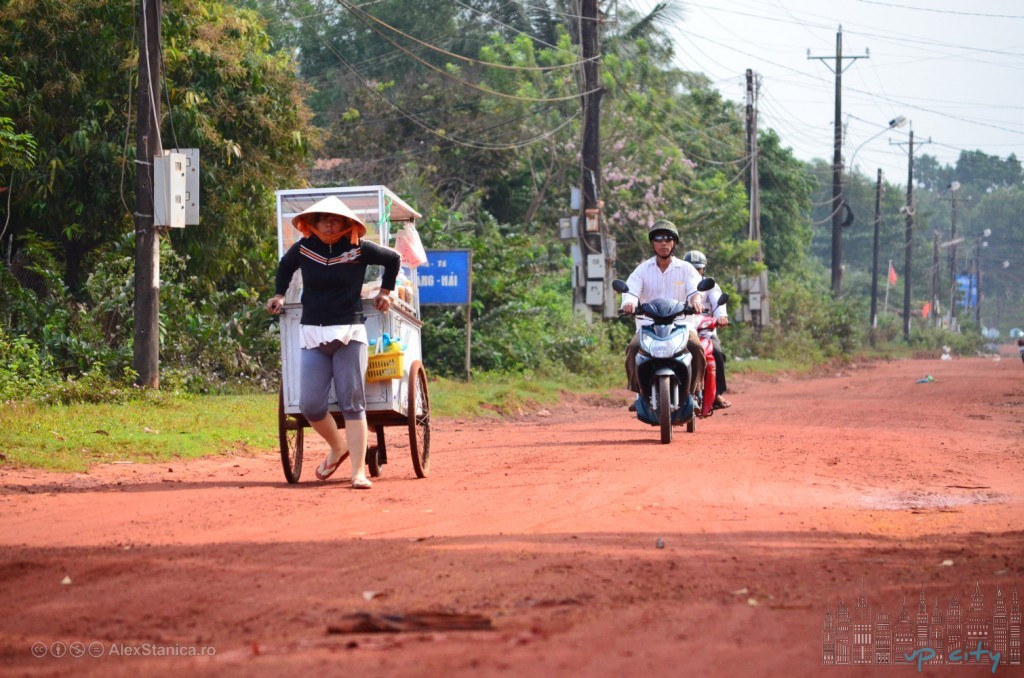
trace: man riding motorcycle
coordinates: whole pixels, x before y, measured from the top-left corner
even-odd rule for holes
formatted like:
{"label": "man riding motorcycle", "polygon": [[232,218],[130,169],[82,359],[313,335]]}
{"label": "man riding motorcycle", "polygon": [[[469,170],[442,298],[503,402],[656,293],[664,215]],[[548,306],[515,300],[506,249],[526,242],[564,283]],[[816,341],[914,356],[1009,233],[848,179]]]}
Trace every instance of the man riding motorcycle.
{"label": "man riding motorcycle", "polygon": [[[630,292],[623,294],[621,308],[624,313],[631,314],[639,304],[658,298],[687,302],[699,313],[704,310],[701,295],[697,288],[702,276],[693,265],[672,255],[679,238],[678,230],[674,224],[667,220],[659,220],[650,228],[648,236],[655,256],[639,264],[626,281]],[[703,382],[706,363],[703,350],[696,332],[691,328],[686,346],[692,357],[691,393],[695,393]],[[639,328],[651,321],[637,319],[637,332],[627,347],[625,364],[628,383],[627,388],[639,394],[640,386],[637,377],[636,357],[639,350]]]}
{"label": "man riding motorcycle", "polygon": [[[716,389],[717,393],[714,402],[714,409],[723,409],[731,406],[730,402],[724,399],[721,395],[727,390],[725,372],[725,357],[721,348],[721,344],[716,328],[711,333],[716,373]],[[728,326],[729,322],[726,304],[718,302],[723,292],[717,283],[712,289],[702,293],[702,297],[705,308],[715,317],[718,327]],[[707,258],[701,251],[691,250],[684,255],[683,260],[690,263],[695,267],[703,278],[707,264]]]}

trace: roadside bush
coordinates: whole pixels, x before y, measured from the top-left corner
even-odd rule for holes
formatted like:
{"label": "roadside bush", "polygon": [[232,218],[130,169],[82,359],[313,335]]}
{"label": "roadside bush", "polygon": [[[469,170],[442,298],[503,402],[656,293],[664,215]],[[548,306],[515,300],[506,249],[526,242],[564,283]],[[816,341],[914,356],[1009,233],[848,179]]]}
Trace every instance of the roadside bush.
{"label": "roadside bush", "polygon": [[[760,337],[751,345],[745,347],[752,356],[783,359],[802,355],[811,362],[852,352],[860,343],[862,330],[858,328],[860,312],[857,303],[841,299],[835,301],[822,281],[788,276],[773,276],[770,283],[771,297],[771,323],[763,328]],[[749,338],[736,332],[734,342]],[[737,344],[733,342],[733,351],[739,350]]]}
{"label": "roadside bush", "polygon": [[[52,402],[105,402],[124,396],[126,386],[132,382],[134,275],[134,234],[129,234],[91,256],[82,299],[74,299],[55,272],[62,269],[52,247],[31,236],[26,237],[16,260],[8,267],[0,267],[0,329],[6,329],[9,359],[5,360],[4,399],[29,398]],[[279,345],[276,322],[266,314],[258,290],[244,288],[203,293],[197,280],[186,273],[186,259],[177,254],[166,239],[161,242],[160,336],[161,346],[161,386],[173,391],[206,392],[273,390],[279,377]]]}
{"label": "roadside bush", "polygon": [[952,354],[962,356],[973,356],[984,352],[985,340],[973,325],[966,326],[961,333],[955,333],[943,328],[938,328],[924,325],[911,327],[910,344],[914,349],[922,349],[933,350],[938,354],[942,352],[943,347],[949,347]]}
{"label": "roadside bush", "polygon": [[29,338],[24,336],[10,337],[0,325],[0,391],[0,401],[6,401],[30,399],[43,395],[57,380],[51,373],[45,356]]}
{"label": "roadside bush", "polygon": [[31,401],[42,404],[102,403],[124,402],[138,395],[138,390],[131,385],[135,375],[129,371],[122,374],[120,378],[112,378],[103,363],[95,363],[85,373],[64,375],[52,366],[46,354],[27,336],[11,337],[0,326],[0,355],[4,356],[0,364],[0,402]]}

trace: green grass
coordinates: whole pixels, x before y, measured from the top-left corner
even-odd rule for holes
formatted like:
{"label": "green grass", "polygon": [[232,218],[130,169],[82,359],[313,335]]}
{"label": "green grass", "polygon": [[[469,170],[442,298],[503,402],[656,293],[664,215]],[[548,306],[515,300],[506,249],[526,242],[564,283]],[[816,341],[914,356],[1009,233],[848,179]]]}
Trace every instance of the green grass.
{"label": "green grass", "polygon": [[[0,425],[5,443],[0,451],[0,467],[29,467],[60,471],[86,471],[91,464],[119,461],[159,462],[238,452],[260,453],[278,450],[278,394],[212,395],[178,397],[161,393],[158,397],[141,398],[118,404],[37,405],[30,402],[6,403],[0,410]],[[607,376],[478,374],[469,382],[432,377],[428,382],[433,416],[459,418],[517,416],[556,406],[567,392],[598,399],[613,389],[621,389],[623,377],[611,371]],[[765,374],[805,372],[814,368],[798,361],[762,360],[730,360],[730,372]]]}
{"label": "green grass", "polygon": [[121,404],[83,404],[52,406],[38,406],[31,403],[7,404],[0,410],[0,426],[5,441],[0,460],[3,465],[23,466],[64,471],[85,471],[92,463],[120,461],[154,462],[198,457],[239,450],[268,451],[277,448],[277,394],[236,396],[208,396],[131,401]]}
{"label": "green grass", "polygon": [[461,417],[513,416],[555,405],[566,390],[585,392],[599,391],[603,389],[588,388],[570,379],[551,377],[536,377],[528,375],[516,375],[484,374],[475,376],[471,382],[466,382],[434,378],[429,383],[432,413],[440,416]]}
{"label": "green grass", "polygon": [[[119,404],[38,405],[30,402],[6,403],[0,410],[0,430],[4,431],[4,445],[0,452],[0,467],[28,467],[59,471],[85,471],[93,464],[119,461],[162,462],[227,453],[276,451],[278,446],[278,397],[276,393],[253,395],[211,395],[180,397],[162,394],[155,398],[142,398]],[[432,415],[446,417],[484,417],[513,416],[556,405],[564,391],[573,387],[571,378],[491,375],[481,375],[469,383],[437,378],[429,380]],[[576,389],[582,392],[596,392],[602,389]]]}

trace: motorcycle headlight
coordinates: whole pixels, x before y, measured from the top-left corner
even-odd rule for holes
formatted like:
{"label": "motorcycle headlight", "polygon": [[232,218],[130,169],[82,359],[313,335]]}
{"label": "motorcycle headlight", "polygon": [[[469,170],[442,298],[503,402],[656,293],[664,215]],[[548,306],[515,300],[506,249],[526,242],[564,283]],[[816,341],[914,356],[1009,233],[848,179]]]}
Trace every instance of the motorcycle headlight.
{"label": "motorcycle headlight", "polygon": [[685,349],[685,335],[679,336],[675,336],[665,339],[661,339],[648,335],[641,336],[641,348],[648,354],[655,358],[671,358],[681,352]]}
{"label": "motorcycle headlight", "polygon": [[674,349],[673,342],[669,341],[652,341],[649,347],[649,352],[653,358],[671,358],[674,354]]}

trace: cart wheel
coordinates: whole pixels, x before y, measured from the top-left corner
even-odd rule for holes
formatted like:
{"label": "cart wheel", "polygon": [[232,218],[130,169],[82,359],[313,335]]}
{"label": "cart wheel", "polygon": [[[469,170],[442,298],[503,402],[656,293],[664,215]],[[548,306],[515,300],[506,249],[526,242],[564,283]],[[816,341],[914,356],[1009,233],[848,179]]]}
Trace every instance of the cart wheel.
{"label": "cart wheel", "polygon": [[409,374],[408,397],[408,408],[407,412],[408,420],[410,445],[413,463],[417,477],[424,478],[429,474],[430,430],[430,422],[429,399],[425,372],[420,361],[414,361],[410,367]]}
{"label": "cart wheel", "polygon": [[386,448],[383,425],[375,428],[376,434],[376,445],[368,445],[366,457],[366,463],[370,476],[376,478],[381,475],[382,466],[387,463]]}
{"label": "cart wheel", "polygon": [[301,475],[303,456],[303,424],[296,418],[284,413],[283,388],[279,393],[279,439],[282,464],[285,476],[289,483],[297,483]]}

